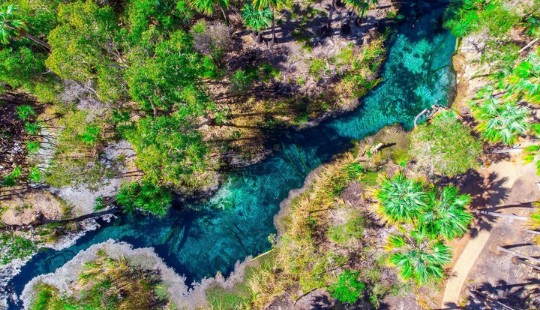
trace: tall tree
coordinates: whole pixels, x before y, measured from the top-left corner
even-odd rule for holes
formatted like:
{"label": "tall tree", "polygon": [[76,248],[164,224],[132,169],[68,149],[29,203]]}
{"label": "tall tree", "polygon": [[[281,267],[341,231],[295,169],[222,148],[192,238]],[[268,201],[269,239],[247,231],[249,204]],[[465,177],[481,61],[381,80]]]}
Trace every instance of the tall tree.
{"label": "tall tree", "polygon": [[275,44],[276,39],[275,32],[275,11],[278,10],[283,9],[287,4],[287,0],[253,0],[253,7],[257,10],[263,10],[269,8],[271,11],[271,21],[272,39],[271,41],[272,45]]}
{"label": "tall tree", "polygon": [[261,43],[262,39],[262,30],[270,26],[272,21],[272,11],[268,8],[260,10],[255,9],[250,3],[244,5],[241,11],[245,26],[249,29],[253,30],[257,38],[257,42]]}
{"label": "tall tree", "polygon": [[0,8],[0,43],[7,44],[11,38],[15,38],[21,36],[27,38],[32,41],[49,50],[50,50],[50,46],[45,42],[32,35],[27,31],[28,29],[26,23],[21,19],[16,14],[18,7],[13,4],[9,4],[5,3]]}

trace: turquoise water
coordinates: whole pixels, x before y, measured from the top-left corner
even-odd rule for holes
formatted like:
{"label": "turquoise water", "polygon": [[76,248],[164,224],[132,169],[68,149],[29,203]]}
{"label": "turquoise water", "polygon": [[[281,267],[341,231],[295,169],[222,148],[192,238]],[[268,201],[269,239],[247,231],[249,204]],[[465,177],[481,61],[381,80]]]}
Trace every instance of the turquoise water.
{"label": "turquoise water", "polygon": [[19,294],[30,279],[38,275],[52,272],[74,257],[78,252],[110,238],[128,242],[137,247],[154,247],[159,255],[180,274],[187,275],[188,283],[215,275],[217,271],[227,275],[232,269],[235,262],[269,249],[268,235],[275,232],[273,217],[278,211],[280,202],[287,197],[289,190],[301,187],[308,173],[323,163],[330,161],[333,155],[344,151],[352,146],[352,140],[359,139],[376,132],[385,126],[400,123],[410,130],[415,116],[424,109],[436,104],[443,105],[447,104],[454,81],[451,63],[455,39],[440,27],[440,18],[443,8],[439,2],[410,1],[402,10],[407,19],[400,25],[389,50],[389,54],[383,70],[383,82],[364,99],[364,105],[352,113],[328,121],[315,128],[286,133],[277,151],[265,161],[232,174],[215,196],[208,201],[191,204],[191,211],[171,210],[164,220],[139,215],[123,216],[84,236],[73,246],[62,251],[45,250],[36,255],[9,284]]}

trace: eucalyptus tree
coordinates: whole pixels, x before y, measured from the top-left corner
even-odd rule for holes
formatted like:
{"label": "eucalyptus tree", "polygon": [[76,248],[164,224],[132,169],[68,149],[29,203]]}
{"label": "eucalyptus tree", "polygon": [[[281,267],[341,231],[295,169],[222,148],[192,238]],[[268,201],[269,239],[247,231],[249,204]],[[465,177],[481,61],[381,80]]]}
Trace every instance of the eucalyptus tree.
{"label": "eucalyptus tree", "polygon": [[47,43],[28,33],[28,29],[27,25],[16,13],[18,8],[15,4],[10,4],[4,3],[0,8],[0,42],[4,44],[8,44],[10,39],[14,39],[21,36],[26,38],[32,41],[49,50],[50,50],[50,46]]}
{"label": "eucalyptus tree", "polygon": [[275,11],[278,10],[283,9],[287,4],[287,0],[253,0],[252,4],[255,9],[258,10],[270,9],[271,11],[271,23],[272,39],[271,41],[272,45],[275,44],[276,39],[275,32]]}
{"label": "eucalyptus tree", "polygon": [[423,209],[427,206],[428,200],[428,194],[424,191],[422,182],[406,178],[402,173],[397,173],[393,178],[384,177],[374,195],[378,201],[380,213],[388,220],[393,223],[399,223],[401,222],[410,223],[418,219]]}
{"label": "eucalyptus tree", "polygon": [[441,240],[434,240],[430,238],[423,232],[416,230],[406,233],[408,234],[392,235],[389,239],[389,249],[393,252],[389,258],[389,262],[398,268],[400,276],[405,280],[412,280],[419,284],[424,284],[439,281],[443,279],[445,275],[443,266],[450,262],[452,256],[449,247],[444,244]]}
{"label": "eucalyptus tree", "polygon": [[252,30],[256,36],[257,40],[260,43],[262,40],[262,30],[269,27],[272,21],[272,11],[268,8],[263,9],[259,10],[255,9],[250,3],[244,5],[241,11],[244,23],[247,28]]}
{"label": "eucalyptus tree", "polygon": [[501,142],[507,145],[511,145],[515,143],[518,137],[526,134],[529,127],[527,120],[530,116],[527,108],[517,106],[514,102],[501,103],[497,99],[491,98],[486,101],[472,106],[472,114],[478,122],[476,128],[481,134],[486,141],[494,143]]}
{"label": "eucalyptus tree", "polygon": [[471,214],[466,211],[466,206],[470,204],[471,200],[471,196],[466,194],[460,195],[457,187],[447,186],[439,193],[434,192],[429,193],[429,202],[419,218],[419,227],[424,230],[426,234],[432,238],[442,237],[449,240],[462,236],[466,232],[473,218]]}

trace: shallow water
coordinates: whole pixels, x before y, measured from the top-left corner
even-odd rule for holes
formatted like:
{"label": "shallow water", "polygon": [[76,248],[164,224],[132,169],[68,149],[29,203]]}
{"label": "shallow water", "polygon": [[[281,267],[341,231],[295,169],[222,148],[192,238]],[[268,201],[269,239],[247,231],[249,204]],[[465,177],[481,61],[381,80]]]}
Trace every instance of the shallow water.
{"label": "shallow water", "polygon": [[270,246],[268,236],[275,232],[273,217],[278,211],[280,202],[287,197],[289,190],[301,187],[308,173],[337,154],[351,147],[353,140],[375,133],[385,126],[400,122],[405,128],[410,129],[416,114],[434,104],[447,105],[454,82],[451,60],[456,39],[441,28],[440,17],[444,6],[439,2],[412,1],[402,9],[407,21],[400,25],[383,70],[383,82],[366,97],[362,107],[351,113],[323,123],[317,127],[288,134],[283,138],[279,150],[264,162],[249,167],[232,175],[213,198],[206,202],[195,205],[193,209],[206,211],[186,211],[172,210],[163,220],[139,215],[123,216],[84,236],[73,246],[62,251],[45,250],[36,255],[11,282],[10,286],[19,294],[29,280],[38,275],[52,272],[70,260],[80,251],[110,238],[128,242],[137,247],[154,247],[157,253],[166,263],[188,279],[188,283],[215,275],[218,271],[224,274],[229,274],[237,260],[266,251]]}

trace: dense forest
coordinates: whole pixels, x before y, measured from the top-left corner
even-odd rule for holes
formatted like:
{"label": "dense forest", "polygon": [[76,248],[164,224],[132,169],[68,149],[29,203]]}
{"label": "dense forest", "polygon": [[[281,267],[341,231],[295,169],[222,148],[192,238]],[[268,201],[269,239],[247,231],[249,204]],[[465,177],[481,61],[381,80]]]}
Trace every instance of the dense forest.
{"label": "dense forest", "polygon": [[[232,1],[226,0],[19,0],[2,2],[0,11],[0,266],[25,261],[42,247],[54,245],[63,238],[87,229],[84,220],[121,211],[162,218],[181,201],[210,198],[232,172],[262,161],[279,148],[279,140],[293,130],[316,126],[324,120],[361,106],[361,98],[381,82],[380,71],[398,26],[407,21],[398,1],[370,0],[295,1],[275,0]],[[540,1],[450,0],[439,22],[457,39],[453,63],[457,78],[450,107],[433,103],[416,117],[410,132],[394,124],[358,142],[311,174],[300,192],[288,196],[275,220],[279,234],[269,236],[272,249],[245,263],[242,278],[231,285],[211,284],[204,287],[204,308],[227,309],[306,308],[318,303],[324,307],[347,306],[376,309],[414,301],[415,307],[438,308],[452,271],[466,246],[481,230],[498,226],[493,219],[506,216],[501,206],[527,205],[531,212],[513,216],[524,223],[521,230],[538,236],[540,208],[524,189],[510,187],[505,197],[495,202],[494,173],[501,162],[515,167],[500,179],[511,178],[532,166],[535,174],[540,175],[540,124],[537,117],[540,100]],[[62,289],[46,282],[36,284],[29,309],[180,309],[157,270],[139,267],[136,259],[110,255],[101,250],[79,270],[77,283]],[[474,308],[500,304],[527,309],[540,306],[540,296],[527,288],[509,299],[496,298],[492,291],[474,288],[462,303]],[[540,270],[533,252],[515,252],[498,243],[497,247],[531,270]],[[77,200],[90,200],[90,208],[77,207]],[[71,192],[92,192],[83,199]],[[540,181],[527,174],[533,187]],[[533,247],[539,239],[527,239]]]}
{"label": "dense forest", "polygon": [[[282,17],[286,9],[291,14],[309,9],[312,15],[321,14],[310,6],[306,9],[300,4],[289,4],[283,1],[256,1],[252,3],[230,3],[226,1],[47,1],[10,1],[2,5],[1,88],[7,103],[3,106],[6,128],[6,151],[21,143],[25,146],[13,154],[2,174],[4,187],[24,187],[44,183],[55,187],[83,184],[94,185],[120,171],[129,176],[141,176],[137,182],[122,187],[117,200],[127,208],[138,208],[162,215],[171,201],[171,193],[190,194],[202,191],[217,184],[217,174],[230,164],[230,156],[250,156],[248,151],[238,151],[238,141],[246,140],[245,145],[256,144],[265,131],[293,124],[299,120],[320,116],[321,112],[336,109],[335,104],[321,102],[320,95],[300,93],[292,99],[287,93],[266,100],[263,93],[276,89],[297,88],[310,78],[316,82],[331,75],[351,92],[342,99],[348,102],[374,85],[373,74],[384,55],[381,39],[363,50],[348,48],[332,59],[333,64],[327,64],[321,59],[309,60],[308,77],[299,77],[294,81],[279,80],[287,78],[275,64],[261,56],[242,55],[243,50],[234,50],[239,43],[233,32],[252,32],[256,38],[256,53],[264,53],[276,43],[275,27],[277,10]],[[137,155],[134,167],[120,169],[117,162],[105,159],[103,153],[107,145],[118,139],[127,139]],[[348,12],[345,23],[361,18],[372,1],[352,1],[345,3]],[[291,25],[298,28],[290,35],[302,36],[308,51],[312,43],[306,25]],[[302,107],[293,102],[307,96],[315,98],[314,102]],[[260,133],[246,133],[238,128],[251,126],[260,127]],[[255,115],[242,120],[246,125],[235,123],[240,114]],[[253,64],[235,64],[249,56]],[[286,119],[280,120],[273,116],[290,112]],[[322,25],[329,31],[330,21]],[[255,154],[264,152],[256,148]]]}

